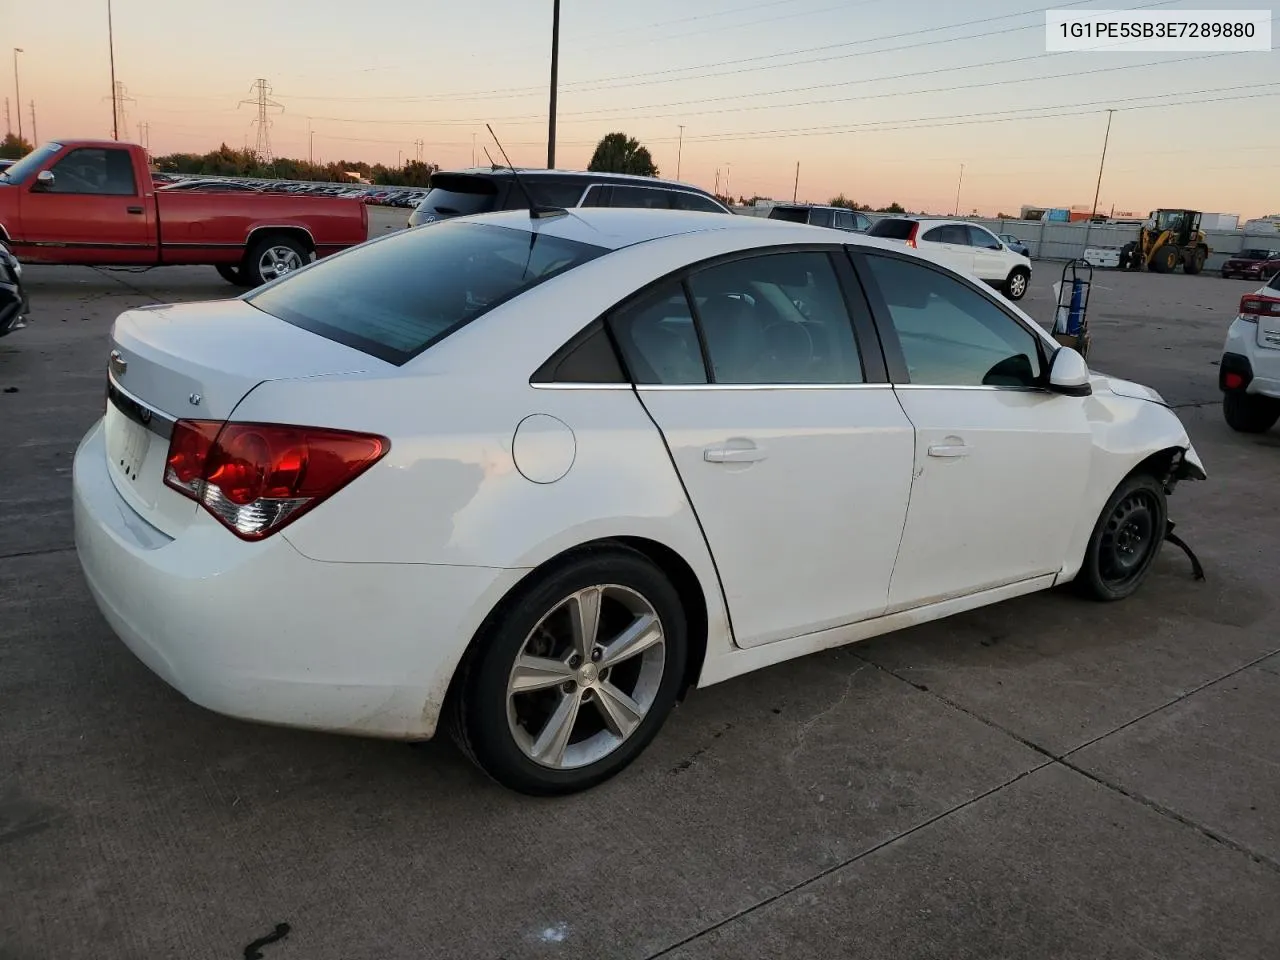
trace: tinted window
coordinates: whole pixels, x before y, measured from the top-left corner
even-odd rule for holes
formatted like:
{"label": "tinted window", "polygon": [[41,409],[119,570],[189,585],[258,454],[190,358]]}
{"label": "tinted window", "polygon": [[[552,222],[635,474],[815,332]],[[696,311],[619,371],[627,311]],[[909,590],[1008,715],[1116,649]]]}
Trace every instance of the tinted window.
{"label": "tinted window", "polygon": [[623,186],[615,184],[612,188],[608,206],[614,207],[633,208],[671,209],[670,191],[649,187]]}
{"label": "tinted window", "polygon": [[905,240],[910,237],[912,230],[915,226],[915,222],[910,220],[884,218],[875,222],[867,233],[871,236],[895,240]]}
{"label": "tinted window", "polygon": [[708,268],[692,275],[687,283],[696,307],[714,383],[769,384],[859,383],[864,377],[851,323],[834,267],[826,254],[815,252],[774,254],[733,261]]}
{"label": "tinted window", "polygon": [[661,286],[643,299],[615,313],[610,322],[631,376],[637,384],[703,384],[707,382],[702,356],[693,320],[683,288],[678,283],[672,282]]}
{"label": "tinted window", "polygon": [[839,229],[848,230],[853,230],[855,225],[854,217],[852,213],[847,211],[835,211],[834,216],[834,226]]}
{"label": "tinted window", "polygon": [[51,168],[56,181],[47,192],[56,193],[107,195],[134,195],[136,191],[131,155],[126,151],[118,149],[90,148],[80,148],[71,151]]}
{"label": "tinted window", "polygon": [[800,207],[774,206],[769,213],[769,218],[783,220],[788,222],[801,223],[808,223],[808,208]]}
{"label": "tinted window", "polygon": [[492,178],[485,177],[437,175],[432,178],[432,186],[418,207],[418,212],[443,218],[491,212],[498,202],[499,186]]}
{"label": "tinted window", "polygon": [[1278,273],[1272,277],[1268,283],[1266,288],[1271,290],[1280,291],[1280,273]]}
{"label": "tinted window", "polygon": [[967,229],[968,231],[969,241],[972,246],[988,249],[1000,249],[1000,243],[992,234],[983,228],[972,225],[968,225]]}
{"label": "tinted window", "polygon": [[1041,360],[1036,336],[997,307],[991,300],[961,282],[926,266],[893,258],[871,255],[866,260],[888,305],[891,321],[898,335],[912,384],[972,386],[1035,386],[1041,378]]}
{"label": "tinted window", "polygon": [[718,203],[706,196],[689,192],[677,192],[671,194],[672,205],[677,209],[702,212],[725,213],[724,208]]}
{"label": "tinted window", "polygon": [[856,216],[856,229],[860,231],[867,231],[871,226],[871,222],[869,218],[859,212]]}
{"label": "tinted window", "polygon": [[1271,252],[1267,250],[1259,249],[1244,249],[1237,255],[1237,259],[1250,260],[1266,260],[1270,258]]}
{"label": "tinted window", "polygon": [[[534,178],[528,178],[524,184],[537,203],[544,206],[564,208],[576,207],[588,184],[582,181],[568,182]],[[524,194],[513,184],[511,195],[519,198],[519,207],[525,206]]]}
{"label": "tinted window", "polygon": [[616,354],[603,325],[597,321],[548,360],[532,379],[536,383],[618,383],[627,382]]}
{"label": "tinted window", "polygon": [[810,211],[809,224],[821,227],[831,227],[833,223],[833,211],[829,209],[819,208],[812,208]]}
{"label": "tinted window", "polygon": [[581,205],[585,207],[599,207],[608,206],[612,188],[607,185],[596,184],[589,187],[582,200]]}
{"label": "tinted window", "polygon": [[295,325],[393,363],[402,363],[459,327],[536,284],[606,253],[604,248],[498,226],[445,221],[430,229],[407,230],[321,261],[246,297],[253,306]]}
{"label": "tinted window", "polygon": [[922,240],[939,243],[945,243],[969,246],[969,238],[966,228],[962,225],[944,225],[927,230],[921,237]]}

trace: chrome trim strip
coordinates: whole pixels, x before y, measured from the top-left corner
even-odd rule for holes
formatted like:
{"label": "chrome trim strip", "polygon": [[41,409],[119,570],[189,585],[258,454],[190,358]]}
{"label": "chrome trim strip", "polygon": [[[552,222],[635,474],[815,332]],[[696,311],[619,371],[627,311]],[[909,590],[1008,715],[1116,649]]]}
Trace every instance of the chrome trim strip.
{"label": "chrome trim strip", "polygon": [[535,389],[566,390],[622,390],[631,391],[632,385],[628,383],[540,383],[530,382],[530,386]]}
{"label": "chrome trim strip", "polygon": [[765,384],[637,384],[636,389],[642,391],[687,391],[691,390],[750,391],[801,390],[812,391],[841,391],[879,389],[883,390],[892,389],[892,385],[887,383],[835,384]]}
{"label": "chrome trim strip", "polygon": [[165,439],[170,438],[176,419],[146,404],[121,387],[109,371],[108,376],[108,397],[121,413],[133,421],[144,426],[152,432]]}
{"label": "chrome trim strip", "polygon": [[971,391],[993,391],[1016,392],[1046,393],[1050,391],[1040,387],[1023,387],[992,385],[942,385],[920,384],[897,384],[894,389],[904,390]]}

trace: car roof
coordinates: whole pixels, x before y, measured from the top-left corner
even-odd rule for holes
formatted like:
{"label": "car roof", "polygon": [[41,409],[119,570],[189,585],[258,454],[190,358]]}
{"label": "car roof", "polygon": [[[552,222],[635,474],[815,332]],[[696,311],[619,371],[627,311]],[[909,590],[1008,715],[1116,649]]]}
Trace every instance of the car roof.
{"label": "car roof", "polygon": [[[859,245],[889,250],[900,250],[899,246],[881,239],[834,229],[760,217],[718,213],[630,208],[575,208],[560,216],[534,219],[524,209],[454,218],[444,223],[470,222],[485,223],[577,241],[613,250],[668,237],[714,231],[728,232],[740,236],[743,246],[800,243]],[[442,224],[424,228],[438,229]]]}

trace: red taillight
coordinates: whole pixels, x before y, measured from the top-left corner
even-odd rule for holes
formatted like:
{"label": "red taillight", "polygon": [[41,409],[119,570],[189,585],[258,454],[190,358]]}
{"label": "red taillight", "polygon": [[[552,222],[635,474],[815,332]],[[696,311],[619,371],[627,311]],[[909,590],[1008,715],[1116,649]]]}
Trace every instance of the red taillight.
{"label": "red taillight", "polygon": [[249,540],[264,539],[338,491],[384,456],[390,445],[386,437],[340,430],[273,424],[181,420],[174,425],[165,470],[165,484],[196,501],[236,535]]}
{"label": "red taillight", "polygon": [[1230,372],[1226,372],[1223,376],[1223,384],[1228,389],[1241,389],[1245,384],[1244,378],[1240,373]]}
{"label": "red taillight", "polygon": [[1239,313],[1242,319],[1255,322],[1257,317],[1263,315],[1280,315],[1280,298],[1263,295],[1253,294],[1242,296],[1239,306]]}
{"label": "red taillight", "polygon": [[908,237],[906,241],[906,246],[913,248],[918,248],[916,239],[919,228],[919,223],[913,223]]}

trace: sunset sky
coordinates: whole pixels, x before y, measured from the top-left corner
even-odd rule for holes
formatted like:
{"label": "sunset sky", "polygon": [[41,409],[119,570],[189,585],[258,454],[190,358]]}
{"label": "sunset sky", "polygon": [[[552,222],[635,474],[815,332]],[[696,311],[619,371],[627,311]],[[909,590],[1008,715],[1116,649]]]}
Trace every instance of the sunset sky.
{"label": "sunset sky", "polygon": [[[1030,204],[1091,204],[1109,106],[1115,109],[1099,207],[1128,211],[1183,206],[1250,217],[1279,212],[1280,58],[1276,51],[1226,54],[1045,53],[1045,9],[1233,9],[1263,5],[1240,0],[1048,2],[1041,0],[678,0],[562,0],[558,167],[583,168],[599,136],[619,129],[647,144],[664,176],[676,176],[679,127],[684,126],[680,179],[733,193],[790,199],[798,161],[800,199],[821,203],[838,193],[878,206],[895,200],[912,209],[952,210],[963,163],[960,209],[992,214]],[[276,155],[307,157],[309,123],[317,159],[393,163],[416,155],[447,168],[471,165],[473,141],[494,151],[483,124],[490,121],[517,165],[545,166],[552,0],[381,0],[377,4],[334,0],[113,1],[116,73],[128,94],[126,139],[136,140],[145,121],[153,154],[253,145],[255,108],[241,104],[256,77],[267,78],[283,111],[272,111],[271,144]],[[6,3],[4,93],[14,103],[11,46],[25,49],[19,56],[24,135],[31,139],[30,102],[34,98],[39,139],[111,135],[106,0]]]}

